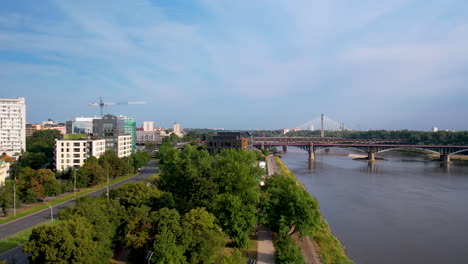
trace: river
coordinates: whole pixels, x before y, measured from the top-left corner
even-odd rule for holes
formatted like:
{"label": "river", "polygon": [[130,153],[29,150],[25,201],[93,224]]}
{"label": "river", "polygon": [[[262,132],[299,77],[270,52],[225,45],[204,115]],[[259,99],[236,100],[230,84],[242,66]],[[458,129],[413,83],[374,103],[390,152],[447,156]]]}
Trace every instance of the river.
{"label": "river", "polygon": [[450,164],[449,168],[441,168],[439,162],[427,161],[421,155],[391,151],[376,156],[386,159],[369,166],[368,162],[355,160],[344,155],[349,153],[362,154],[349,149],[338,149],[327,152],[318,152],[313,167],[309,168],[306,151],[290,147],[282,158],[284,162],[306,188],[319,202],[321,211],[330,225],[334,234],[340,239],[346,248],[347,254],[358,264],[416,264],[420,263],[431,264],[468,263],[468,166],[464,165]]}

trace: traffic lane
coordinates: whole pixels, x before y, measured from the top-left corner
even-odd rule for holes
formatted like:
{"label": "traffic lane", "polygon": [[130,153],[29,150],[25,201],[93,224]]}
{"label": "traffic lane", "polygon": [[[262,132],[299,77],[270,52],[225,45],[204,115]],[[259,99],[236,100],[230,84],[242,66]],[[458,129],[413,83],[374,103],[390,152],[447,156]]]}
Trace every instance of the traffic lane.
{"label": "traffic lane", "polygon": [[[0,240],[23,230],[44,222],[51,220],[51,212],[49,208],[47,209],[19,219],[13,222],[7,223],[1,226],[0,227]],[[109,186],[110,189],[116,188],[127,182],[134,183],[144,180],[152,175],[157,172],[157,168],[154,164],[150,164],[150,165],[142,169],[139,174],[131,178],[115,184]],[[57,219],[58,211],[76,203],[75,199],[68,201],[63,203],[59,205],[53,206],[52,213],[54,219]],[[104,188],[91,193],[87,196],[95,197],[99,196],[106,192],[106,188]]]}
{"label": "traffic lane", "polygon": [[23,247],[21,246],[19,246],[9,251],[2,254],[0,254],[0,261],[7,261],[7,263],[25,264],[29,264],[28,257],[30,255],[22,252]]}

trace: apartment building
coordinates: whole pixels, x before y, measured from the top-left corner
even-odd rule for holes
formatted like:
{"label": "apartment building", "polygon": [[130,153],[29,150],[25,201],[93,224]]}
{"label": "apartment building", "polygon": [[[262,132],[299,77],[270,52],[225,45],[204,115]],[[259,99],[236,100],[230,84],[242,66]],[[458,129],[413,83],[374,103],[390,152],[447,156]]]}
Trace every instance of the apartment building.
{"label": "apartment building", "polygon": [[74,140],[56,140],[55,147],[55,165],[57,171],[61,171],[65,170],[70,167],[75,168],[81,167],[84,163],[86,159],[92,156],[99,158],[106,150],[106,141],[103,139],[98,140],[82,139],[76,139]]}
{"label": "apartment building", "polygon": [[147,142],[155,142],[156,144],[160,144],[162,140],[161,133],[161,131],[147,131],[137,130],[136,133],[136,143],[139,144],[144,144]]}
{"label": "apartment building", "polygon": [[132,135],[122,135],[117,137],[117,149],[116,154],[121,158],[130,156],[133,151],[132,150],[133,141],[132,139]]}
{"label": "apartment building", "polygon": [[24,98],[20,97],[15,99],[0,99],[0,154],[5,153],[11,156],[15,156],[19,155],[23,151],[25,151],[26,145],[26,107]]}

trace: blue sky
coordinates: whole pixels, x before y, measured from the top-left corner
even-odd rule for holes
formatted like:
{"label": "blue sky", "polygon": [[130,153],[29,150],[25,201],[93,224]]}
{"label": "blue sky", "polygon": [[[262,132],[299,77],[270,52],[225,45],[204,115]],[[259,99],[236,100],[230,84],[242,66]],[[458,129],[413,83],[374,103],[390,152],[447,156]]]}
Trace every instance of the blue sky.
{"label": "blue sky", "polygon": [[153,120],[159,125],[168,126],[178,121],[184,127],[223,127],[229,129],[261,129],[292,128],[315,118],[322,113],[353,128],[368,129],[409,129],[428,130],[433,126],[445,129],[468,130],[468,1],[425,1],[397,0],[388,1],[300,0],[269,0],[247,1],[196,0],[68,1],[5,0],[0,7],[0,98],[26,97],[28,122],[38,122],[50,118],[62,121],[79,116],[98,115],[98,108],[86,106],[102,96],[105,101],[148,101],[147,105],[109,106],[106,112],[134,117],[138,121]]}

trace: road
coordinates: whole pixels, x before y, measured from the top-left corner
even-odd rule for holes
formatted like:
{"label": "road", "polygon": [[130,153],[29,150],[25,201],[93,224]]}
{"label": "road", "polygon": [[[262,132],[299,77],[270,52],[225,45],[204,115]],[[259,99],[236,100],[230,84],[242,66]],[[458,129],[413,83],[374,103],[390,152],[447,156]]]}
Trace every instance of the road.
{"label": "road", "polygon": [[[50,220],[51,216],[51,212],[50,208],[48,208],[43,210],[8,223],[0,225],[0,239],[5,238],[25,229],[29,228],[44,222]],[[110,189],[116,188],[120,186],[125,183],[129,182],[133,183],[141,181],[149,177],[158,171],[155,164],[151,163],[149,166],[142,168],[140,173],[133,177],[118,183],[109,186]],[[58,211],[72,205],[76,205],[76,198],[71,200],[63,203],[52,207],[54,220],[58,217]],[[106,192],[106,188],[103,188],[89,194],[87,196],[97,197]]]}

